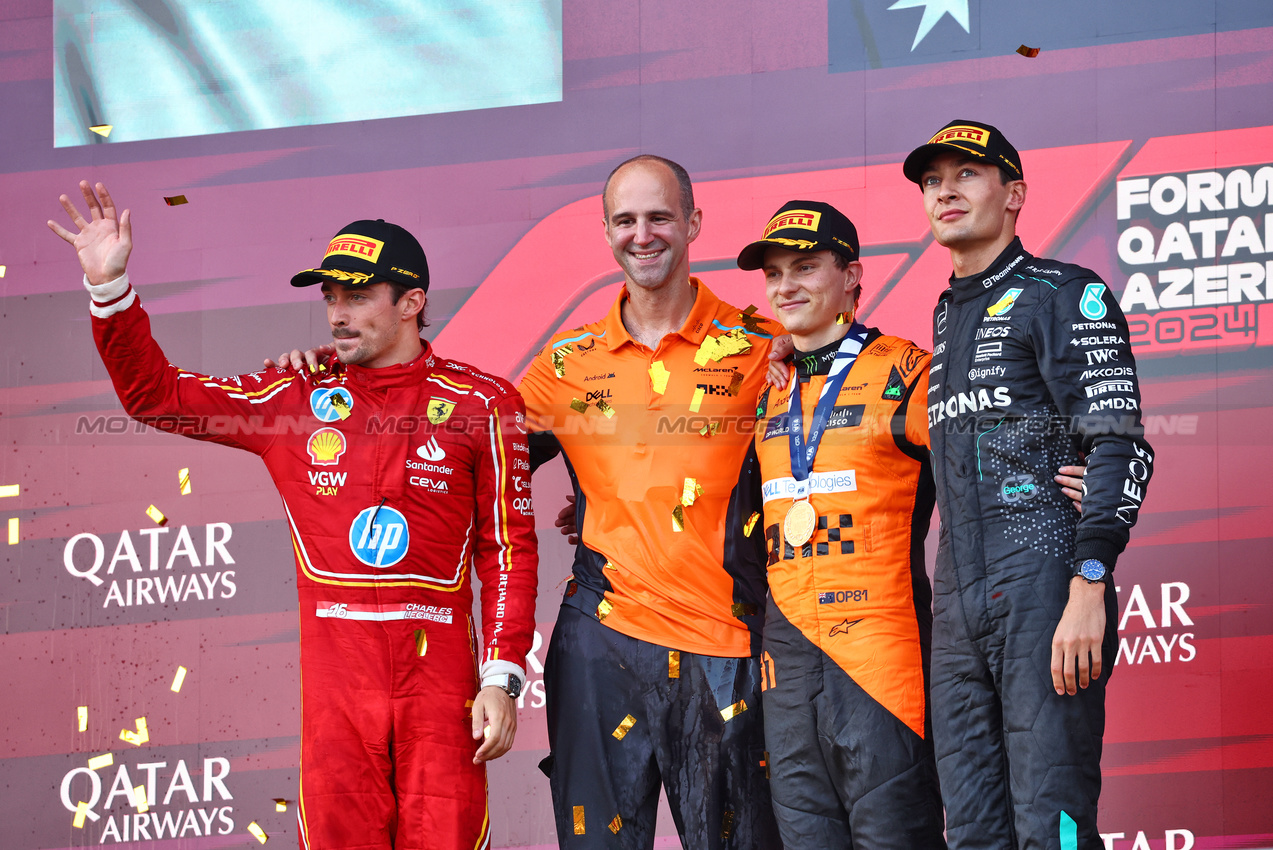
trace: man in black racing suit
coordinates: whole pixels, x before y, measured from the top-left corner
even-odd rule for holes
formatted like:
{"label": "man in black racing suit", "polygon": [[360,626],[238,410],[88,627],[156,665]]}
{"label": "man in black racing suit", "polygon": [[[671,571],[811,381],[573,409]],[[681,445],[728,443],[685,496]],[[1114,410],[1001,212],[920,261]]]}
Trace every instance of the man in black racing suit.
{"label": "man in black racing suit", "polygon": [[[936,309],[928,407],[933,466],[942,525],[936,567],[931,692],[935,742],[950,848],[1101,848],[1097,825],[1105,687],[1116,653],[1116,598],[1109,578],[1141,506],[1154,459],[1140,423],[1140,397],[1126,320],[1109,288],[1089,269],[1029,255],[1014,232],[1026,192],[1019,155],[997,129],[986,124],[954,121],[906,158],[904,173],[921,187],[934,238],[951,251],[954,274]],[[1052,470],[1083,457],[1087,464],[1082,514],[1077,515],[1059,489],[1046,485]]]}

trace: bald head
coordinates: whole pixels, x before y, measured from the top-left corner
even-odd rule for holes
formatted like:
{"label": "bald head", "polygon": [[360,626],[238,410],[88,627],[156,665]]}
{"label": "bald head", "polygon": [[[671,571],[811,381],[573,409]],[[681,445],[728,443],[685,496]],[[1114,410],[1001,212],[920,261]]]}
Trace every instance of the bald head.
{"label": "bald head", "polygon": [[610,187],[615,177],[622,171],[641,166],[667,170],[674,178],[679,189],[679,204],[682,215],[687,219],[691,217],[695,208],[691,180],[686,170],[680,165],[668,159],[654,155],[644,154],[629,159],[621,163],[612,170],[605,181],[602,197],[604,218],[608,221],[610,216]]}

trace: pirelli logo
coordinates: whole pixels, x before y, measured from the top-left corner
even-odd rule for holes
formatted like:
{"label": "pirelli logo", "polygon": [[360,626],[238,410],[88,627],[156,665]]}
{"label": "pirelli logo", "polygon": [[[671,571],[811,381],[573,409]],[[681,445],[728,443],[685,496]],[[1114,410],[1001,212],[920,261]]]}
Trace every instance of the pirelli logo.
{"label": "pirelli logo", "polygon": [[984,148],[988,143],[990,132],[981,128],[963,125],[957,125],[945,129],[930,139],[929,144],[951,143],[957,141],[970,142]]}
{"label": "pirelli logo", "polygon": [[373,239],[368,237],[350,234],[340,234],[329,243],[324,259],[333,255],[346,255],[360,258],[372,262],[377,262],[384,245],[383,241]]}
{"label": "pirelli logo", "polygon": [[769,238],[770,234],[780,229],[795,228],[813,231],[817,231],[822,213],[817,211],[799,210],[788,210],[773,218],[765,229],[761,239]]}

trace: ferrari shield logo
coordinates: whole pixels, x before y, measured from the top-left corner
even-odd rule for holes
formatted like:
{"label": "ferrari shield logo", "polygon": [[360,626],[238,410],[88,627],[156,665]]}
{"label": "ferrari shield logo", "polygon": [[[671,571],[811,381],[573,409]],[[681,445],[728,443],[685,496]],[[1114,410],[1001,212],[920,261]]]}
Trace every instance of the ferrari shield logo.
{"label": "ferrari shield logo", "polygon": [[427,405],[427,418],[432,424],[437,425],[444,423],[450,416],[455,406],[456,402],[438,398],[431,398]]}

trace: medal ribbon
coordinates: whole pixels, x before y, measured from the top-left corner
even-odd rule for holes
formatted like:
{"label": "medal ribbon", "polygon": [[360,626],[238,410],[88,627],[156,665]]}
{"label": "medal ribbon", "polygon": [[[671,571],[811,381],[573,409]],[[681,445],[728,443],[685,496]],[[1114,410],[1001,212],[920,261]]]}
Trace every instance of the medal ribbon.
{"label": "medal ribbon", "polygon": [[796,499],[807,498],[809,494],[808,481],[816,454],[836,401],[852,366],[863,347],[868,329],[854,321],[839,348],[816,404],[807,441],[804,436],[801,397],[798,375],[794,377],[796,384],[790,393],[788,411],[789,440],[792,474],[797,483]]}

